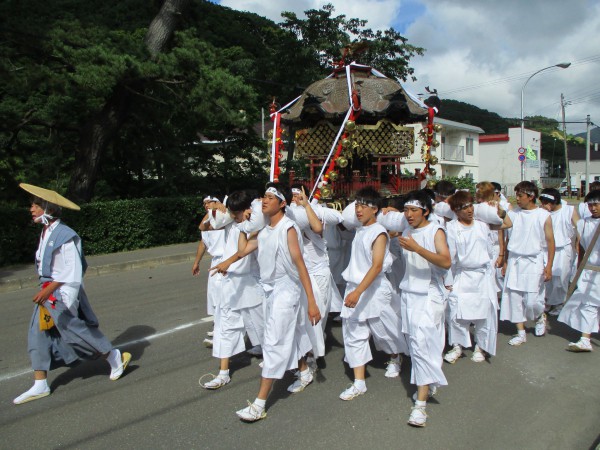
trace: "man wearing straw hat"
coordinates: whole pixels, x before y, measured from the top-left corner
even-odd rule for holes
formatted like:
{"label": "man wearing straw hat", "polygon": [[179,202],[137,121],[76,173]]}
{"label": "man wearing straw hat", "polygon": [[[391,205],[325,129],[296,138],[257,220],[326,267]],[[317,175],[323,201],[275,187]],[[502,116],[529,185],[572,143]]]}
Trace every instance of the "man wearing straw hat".
{"label": "man wearing straw hat", "polygon": [[33,297],[34,309],[28,335],[28,350],[34,372],[34,385],[28,390],[14,399],[13,404],[21,404],[50,395],[50,389],[47,383],[47,372],[58,363],[70,364],[79,359],[93,359],[102,355],[111,366],[110,380],[120,379],[131,359],[131,354],[125,353],[121,354],[102,333],[98,327],[98,321],[89,303],[82,285],[82,279],[87,265],[82,253],[80,237],[59,219],[63,207],[79,211],[80,207],[53,191],[22,183],[20,187],[33,195],[30,211],[34,222],[43,224],[43,229],[36,254],[36,265],[41,283],[41,290]]}

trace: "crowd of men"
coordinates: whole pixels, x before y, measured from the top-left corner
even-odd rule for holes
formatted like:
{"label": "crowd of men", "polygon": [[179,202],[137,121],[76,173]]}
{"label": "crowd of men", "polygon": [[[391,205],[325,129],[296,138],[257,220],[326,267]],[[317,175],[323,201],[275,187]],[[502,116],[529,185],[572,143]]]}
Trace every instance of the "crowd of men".
{"label": "crowd of men", "polygon": [[[346,364],[353,370],[353,382],[339,394],[340,400],[351,401],[367,393],[365,366],[372,360],[371,341],[376,349],[389,355],[384,377],[395,378],[400,374],[403,355],[411,361],[411,383],[416,386],[408,425],[425,427],[427,399],[447,383],[442,363],[455,363],[472,347],[471,360],[477,364],[496,354],[498,319],[515,323],[516,335],[508,342],[512,347],[527,344],[526,321],[535,321],[534,334],[539,337],[546,333],[547,314],[558,315],[558,320],[581,332],[580,340],[568,344],[568,351],[592,352],[591,333],[598,333],[600,302],[600,247],[600,183],[595,183],[578,210],[566,203],[555,188],[539,191],[535,184],[524,181],[515,186],[516,207],[509,204],[496,183],[480,182],[474,195],[441,180],[434,187],[411,192],[386,205],[378,191],[368,187],[357,192],[354,200],[342,212],[307,198],[303,187],[268,182],[264,193],[239,190],[224,198],[212,194],[203,200],[207,212],[200,225],[202,237],[191,273],[198,275],[200,258],[208,252],[212,258],[207,290],[208,312],[214,316],[214,329],[206,340],[219,362],[219,374],[200,378],[201,386],[212,391],[230,384],[229,358],[246,351],[246,338],[251,342],[250,352],[262,356],[260,386],[254,402],[236,412],[241,420],[251,422],[266,418],[266,402],[275,380],[283,378],[286,371],[296,370],[296,379],[287,390],[297,395],[312,383],[320,358],[325,358],[326,320],[341,320]],[[62,208],[80,208],[56,192],[23,183],[21,187],[33,196],[30,210],[33,221],[43,225],[35,260],[41,286],[33,298],[34,307],[28,335],[28,349],[34,374],[34,385],[12,401],[19,405],[50,395],[46,374],[54,366],[103,356],[110,366],[110,380],[117,380],[124,374],[132,356],[113,347],[101,331],[82,284],[86,266],[79,235],[60,220]],[[580,274],[574,294],[566,302],[569,280]],[[585,270],[576,267],[585,258]]]}
{"label": "crowd of men", "polygon": [[443,361],[454,364],[472,347],[471,360],[478,363],[496,355],[498,319],[515,323],[516,334],[508,343],[517,347],[527,342],[526,323],[533,320],[535,336],[546,334],[547,314],[558,315],[558,319],[582,333],[581,340],[567,344],[570,351],[592,352],[591,333],[598,332],[598,311],[600,307],[600,276],[594,270],[584,270],[573,297],[566,304],[568,286],[585,251],[592,246],[587,264],[600,266],[600,242],[591,244],[600,220],[600,183],[596,183],[578,210],[566,203],[555,188],[539,191],[534,183],[523,181],[515,187],[516,207],[508,203],[497,183],[479,182],[474,197],[469,191],[458,190],[449,181],[440,181],[432,188],[410,192],[387,205],[376,189],[363,188],[342,212],[307,198],[303,187],[269,183],[261,196],[249,191],[236,191],[224,199],[215,194],[203,199],[207,212],[200,226],[202,237],[192,271],[198,275],[199,261],[207,251],[212,257],[208,286],[208,311],[214,315],[214,328],[205,342],[219,361],[219,374],[199,379],[205,389],[218,389],[230,383],[229,358],[246,350],[245,337],[252,343],[249,352],[263,356],[260,386],[255,401],[236,412],[241,420],[252,422],[266,417],[266,402],[274,380],[281,379],[288,370],[296,370],[296,380],[288,388],[289,393],[299,393],[312,383],[319,359],[325,356],[325,322],[329,319],[342,321],[345,361],[353,371],[354,382],[340,393],[340,400],[349,401],[366,394],[365,367],[372,359],[370,340],[376,349],[389,355],[385,377],[399,377],[403,354],[411,359],[411,383],[417,386],[407,424],[421,428],[427,423],[426,402],[447,381],[443,372]]}

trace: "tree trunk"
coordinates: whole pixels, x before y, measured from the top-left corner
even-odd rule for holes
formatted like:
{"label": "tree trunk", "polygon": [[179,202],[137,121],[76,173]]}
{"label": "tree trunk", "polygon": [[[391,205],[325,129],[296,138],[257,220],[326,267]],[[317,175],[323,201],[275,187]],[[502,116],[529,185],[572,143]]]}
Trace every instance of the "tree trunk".
{"label": "tree trunk", "polygon": [[146,46],[153,58],[166,50],[175,30],[179,24],[182,14],[190,2],[190,0],[166,0],[158,13],[150,24],[145,40]]}
{"label": "tree trunk", "polygon": [[[93,196],[100,164],[103,155],[116,135],[126,118],[131,96],[128,86],[118,84],[100,112],[92,117],[83,127],[80,133],[79,147],[76,151],[74,168],[70,180],[68,194],[74,201],[83,202],[89,202]],[[180,16],[190,0],[165,0],[162,7],[151,23],[145,38],[145,42],[149,52],[153,57],[166,50],[169,42],[179,22]],[[144,80],[137,80],[136,84],[141,85]]]}

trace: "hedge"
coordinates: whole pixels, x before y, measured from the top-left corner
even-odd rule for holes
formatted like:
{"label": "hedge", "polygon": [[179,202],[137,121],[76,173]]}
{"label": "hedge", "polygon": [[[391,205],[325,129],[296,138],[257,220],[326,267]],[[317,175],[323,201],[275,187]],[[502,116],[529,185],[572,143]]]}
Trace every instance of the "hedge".
{"label": "hedge", "polygon": [[[196,197],[180,197],[176,198],[157,198],[98,202],[81,205],[81,211],[63,210],[63,221],[75,230],[82,237],[84,252],[88,255],[111,253],[193,241],[199,238],[198,224],[204,212],[201,201]],[[27,207],[19,208],[0,206],[0,213],[4,220],[4,229],[0,236],[0,266],[32,262],[39,238],[40,226],[31,223],[31,217]]]}

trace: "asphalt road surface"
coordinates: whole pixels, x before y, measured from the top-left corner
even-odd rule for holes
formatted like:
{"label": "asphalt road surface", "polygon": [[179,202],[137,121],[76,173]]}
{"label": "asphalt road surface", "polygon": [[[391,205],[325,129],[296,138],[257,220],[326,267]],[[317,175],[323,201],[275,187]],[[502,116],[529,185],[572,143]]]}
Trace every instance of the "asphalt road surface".
{"label": "asphalt road surface", "polygon": [[103,449],[111,448],[286,449],[343,449],[366,448],[389,449],[596,449],[600,432],[600,350],[597,335],[593,341],[595,353],[576,354],[565,351],[566,344],[579,335],[552,319],[548,336],[536,338],[529,334],[526,345],[514,348],[507,345],[513,329],[501,324],[497,356],[480,365],[470,361],[470,351],[454,365],[443,365],[449,382],[427,406],[429,417],[426,429],[411,428],[406,424],[415,387],[410,385],[410,360],[405,358],[400,379],[385,379],[385,358],[379,353],[368,367],[367,394],[348,403],[337,398],[351,381],[351,372],[344,364],[340,324],[329,326],[329,349],[314,382],[304,392],[291,396],[285,389],[294,380],[291,374],[277,384],[267,404],[268,418],[253,424],[240,423],[234,412],[256,397],[260,373],[259,360],[244,354],[233,358],[231,383],[218,391],[205,391],[197,384],[200,375],[218,372],[218,363],[201,343],[212,324],[206,313],[206,279],[191,277],[191,262],[89,278],[86,285],[90,299],[101,322],[101,329],[117,346],[133,353],[133,361],[125,376],[116,382],[108,381],[109,368],[105,361],[84,362],[72,368],[58,368],[49,374],[52,396],[19,406],[12,405],[12,399],[30,387],[32,378],[27,353],[27,335],[33,288],[0,295],[0,334],[2,343],[0,357],[0,449],[70,448]]}

